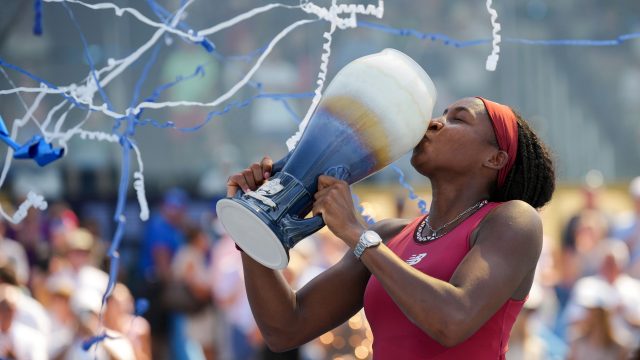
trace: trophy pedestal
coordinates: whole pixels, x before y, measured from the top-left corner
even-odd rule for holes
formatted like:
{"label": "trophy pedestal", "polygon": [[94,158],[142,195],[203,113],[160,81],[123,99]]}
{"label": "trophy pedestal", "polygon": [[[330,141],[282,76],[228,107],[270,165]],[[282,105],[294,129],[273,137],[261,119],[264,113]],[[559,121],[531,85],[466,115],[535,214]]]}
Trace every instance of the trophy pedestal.
{"label": "trophy pedestal", "polygon": [[278,237],[270,227],[255,213],[239,203],[230,199],[223,199],[218,202],[217,212],[228,234],[237,244],[242,249],[251,257],[263,265],[273,269],[283,269],[287,266],[289,258],[287,252]]}

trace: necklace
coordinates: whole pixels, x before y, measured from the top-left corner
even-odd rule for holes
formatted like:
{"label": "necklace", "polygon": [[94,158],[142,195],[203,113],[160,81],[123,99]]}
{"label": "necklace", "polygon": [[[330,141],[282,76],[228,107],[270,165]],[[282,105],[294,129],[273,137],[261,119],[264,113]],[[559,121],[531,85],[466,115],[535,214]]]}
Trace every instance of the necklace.
{"label": "necklace", "polygon": [[[442,230],[444,230],[470,212],[478,210],[489,202],[486,200],[482,200],[468,208],[461,213],[452,220],[434,230],[430,225],[428,216],[421,222],[416,231],[416,240],[421,243],[429,242],[437,239],[443,236],[449,232],[447,231],[441,233]],[[422,233],[425,226],[428,228],[431,234],[428,236],[423,236]]]}

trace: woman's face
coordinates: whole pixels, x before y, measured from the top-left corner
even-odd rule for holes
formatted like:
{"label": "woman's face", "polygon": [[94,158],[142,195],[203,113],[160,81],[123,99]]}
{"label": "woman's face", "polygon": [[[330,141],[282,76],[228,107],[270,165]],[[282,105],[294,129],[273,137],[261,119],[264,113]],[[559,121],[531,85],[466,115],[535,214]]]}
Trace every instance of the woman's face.
{"label": "woman's face", "polygon": [[467,173],[475,171],[483,167],[486,161],[494,154],[499,151],[491,123],[482,101],[476,98],[463,98],[453,103],[444,110],[443,115],[430,120],[428,129],[420,143],[415,147],[410,162],[419,173],[428,176],[444,171],[451,173]]}

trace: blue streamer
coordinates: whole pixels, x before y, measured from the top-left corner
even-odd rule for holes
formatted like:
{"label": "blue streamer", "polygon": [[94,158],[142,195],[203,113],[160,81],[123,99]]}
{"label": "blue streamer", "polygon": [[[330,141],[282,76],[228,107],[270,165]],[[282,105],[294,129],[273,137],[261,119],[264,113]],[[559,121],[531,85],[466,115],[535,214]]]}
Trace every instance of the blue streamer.
{"label": "blue streamer", "polygon": [[391,164],[391,168],[398,173],[399,177],[398,181],[399,181],[402,186],[408,191],[408,195],[411,200],[416,200],[421,213],[423,215],[428,213],[427,206],[427,202],[416,194],[412,186],[407,182],[406,182],[404,173],[399,167],[394,164]]}
{"label": "blue streamer", "polygon": [[[46,85],[48,88],[60,91],[60,89],[55,85],[17,66],[7,62],[0,58],[0,66],[16,71],[30,78],[38,83]],[[80,109],[85,110],[96,111],[91,109],[87,105],[79,103],[72,97],[63,92],[59,93],[67,100],[71,102],[75,106]]]}
{"label": "blue streamer", "polygon": [[[103,306],[105,305],[108,298],[111,294],[115,286],[118,272],[120,259],[118,250],[123,237],[126,220],[123,215],[126,198],[127,190],[129,183],[130,159],[130,152],[131,146],[125,132],[120,139],[121,146],[123,150],[123,155],[121,167],[121,172],[116,209],[114,215],[114,221],[118,224],[107,254],[110,259],[109,281],[102,299]],[[133,122],[129,121],[130,125]],[[128,126],[128,131],[131,126]]]}
{"label": "blue streamer", "polygon": [[368,225],[372,225],[376,223],[375,219],[372,217],[368,215],[364,214],[364,208],[361,204],[360,199],[353,191],[352,194],[352,198],[357,211],[363,217],[365,221]]}
{"label": "blue streamer", "polygon": [[106,332],[99,335],[90,338],[82,342],[82,348],[84,351],[88,351],[92,346],[101,342],[107,339],[116,339],[116,337],[109,336]]}
{"label": "blue streamer", "polygon": [[279,99],[279,100],[284,107],[291,116],[295,122],[299,124],[300,123],[302,122],[302,118],[293,110],[288,102],[284,99]]}
{"label": "blue streamer", "polygon": [[34,24],[33,31],[34,35],[41,36],[43,32],[42,27],[42,0],[35,0],[34,3]]}
{"label": "blue streamer", "polygon": [[592,47],[615,46],[620,45],[627,41],[640,38],[640,32],[636,33],[631,33],[620,35],[614,39],[602,40],[576,39],[567,39],[545,40],[534,40],[503,37],[502,40],[504,42],[529,45],[558,46],[583,46]]}
{"label": "blue streamer", "polygon": [[[358,21],[358,26],[388,33],[393,35],[400,36],[413,37],[422,40],[441,41],[443,45],[459,48],[489,44],[492,42],[492,38],[461,41],[439,33],[424,33],[413,29],[401,28],[397,28],[381,24],[373,23],[365,21]],[[562,39],[540,40],[523,39],[519,38],[502,37],[502,42],[527,45],[552,46],[586,46],[591,47],[614,46],[620,45],[627,41],[640,38],[640,32],[622,34],[614,39],[597,40],[585,39]]]}
{"label": "blue streamer", "polygon": [[76,19],[73,12],[66,2],[62,2],[62,3],[68,14],[72,22],[76,28],[80,37],[83,47],[85,57],[89,65],[92,77],[96,84],[97,89],[103,100],[109,110],[113,110],[113,107],[103,88],[100,85],[95,68],[92,58],[89,52],[89,47],[85,37],[81,29],[79,24]]}
{"label": "blue streamer", "polygon": [[481,39],[465,41],[456,40],[446,35],[439,33],[424,33],[413,29],[397,28],[381,24],[373,23],[365,21],[358,21],[358,27],[368,28],[388,33],[399,36],[413,37],[422,40],[441,41],[443,45],[450,46],[457,48],[462,48],[491,43],[493,39]]}
{"label": "blue streamer", "polygon": [[[147,0],[147,4],[149,5],[156,15],[160,20],[167,24],[173,15],[167,10],[153,0]],[[204,48],[207,52],[212,53],[216,50],[215,44],[206,38],[204,39],[196,43]],[[194,31],[187,24],[181,21],[177,25],[177,27],[185,32]],[[184,2],[180,6],[184,6]]]}

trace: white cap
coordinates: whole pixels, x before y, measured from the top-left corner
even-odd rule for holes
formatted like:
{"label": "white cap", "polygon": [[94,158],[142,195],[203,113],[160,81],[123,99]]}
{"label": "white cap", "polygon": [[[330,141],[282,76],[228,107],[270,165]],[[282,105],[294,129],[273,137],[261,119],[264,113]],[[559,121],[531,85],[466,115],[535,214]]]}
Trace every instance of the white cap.
{"label": "white cap", "polygon": [[574,289],[574,297],[577,304],[586,308],[598,308],[611,309],[618,305],[620,300],[615,291],[613,291],[612,287],[603,280],[595,277],[588,277],[580,280],[576,285]]}
{"label": "white cap", "polygon": [[97,291],[93,289],[81,288],[76,291],[72,296],[70,302],[71,309],[76,316],[80,316],[86,312],[90,312],[95,314],[99,314],[101,309],[102,303],[102,298],[101,294]]}

